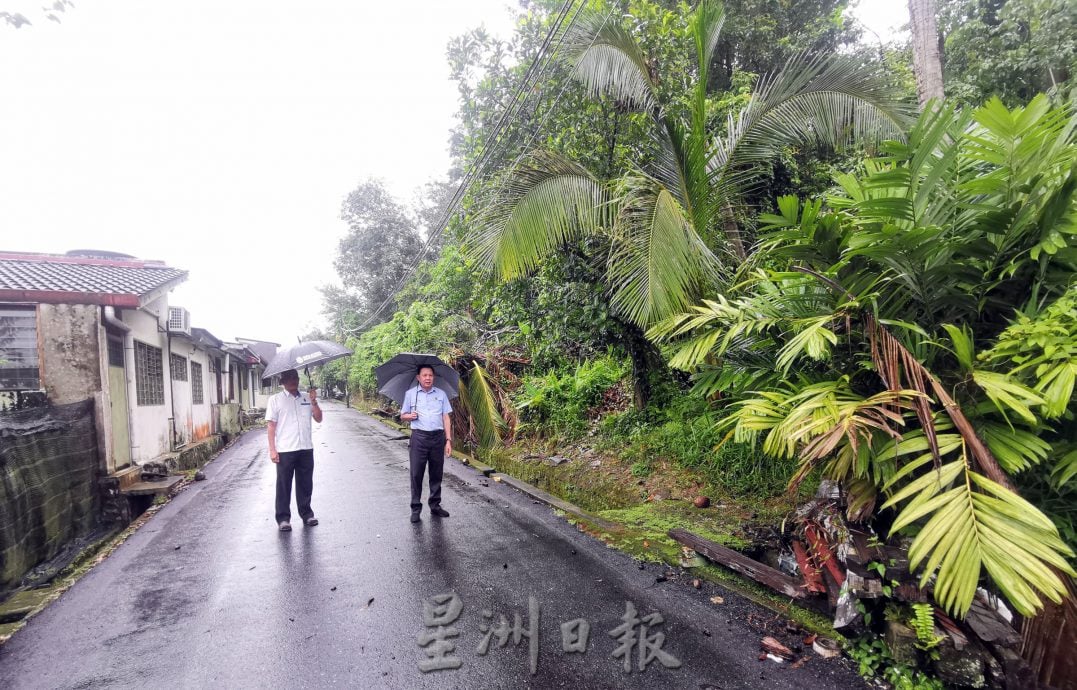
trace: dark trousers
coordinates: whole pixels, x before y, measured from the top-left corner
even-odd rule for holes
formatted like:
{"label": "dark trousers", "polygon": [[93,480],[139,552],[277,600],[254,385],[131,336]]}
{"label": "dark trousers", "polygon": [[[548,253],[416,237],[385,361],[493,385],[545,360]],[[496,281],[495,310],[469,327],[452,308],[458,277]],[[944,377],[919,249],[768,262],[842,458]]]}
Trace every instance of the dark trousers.
{"label": "dark trousers", "polygon": [[310,506],[313,487],[314,458],[312,449],[285,452],[279,452],[279,462],[277,466],[276,498],[275,507],[277,522],[288,521],[291,516],[290,509],[293,477],[294,473],[296,488],[296,503],[300,517],[305,520],[315,515]]}
{"label": "dark trousers", "polygon": [[444,430],[432,431],[413,430],[409,446],[411,489],[411,509],[415,512],[420,511],[422,506],[421,497],[424,473],[429,466],[429,483],[430,491],[428,501],[432,508],[441,505],[441,486],[443,473],[446,436]]}

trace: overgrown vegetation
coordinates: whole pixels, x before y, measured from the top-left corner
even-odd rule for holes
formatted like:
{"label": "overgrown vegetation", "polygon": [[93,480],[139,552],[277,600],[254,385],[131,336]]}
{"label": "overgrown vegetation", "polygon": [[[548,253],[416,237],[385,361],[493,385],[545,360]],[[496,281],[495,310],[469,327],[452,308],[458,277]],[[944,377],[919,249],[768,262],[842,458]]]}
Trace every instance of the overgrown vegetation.
{"label": "overgrown vegetation", "polygon": [[[562,4],[543,0],[523,4],[516,34],[505,43],[477,29],[450,44],[448,56],[461,101],[450,182],[429,185],[411,210],[391,204],[370,184],[348,197],[342,214],[352,231],[340,247],[341,288],[326,289],[326,311],[356,356],[326,368],[325,379],[374,395],[373,367],[400,351],[434,351],[454,361],[465,383],[458,433],[498,466],[636,527],[656,540],[667,525],[694,518],[686,504],[653,500],[664,491],[764,508],[739,514],[747,522],[783,522],[796,502],[822,477],[839,480],[848,499],[847,519],[887,537],[911,539],[910,564],[939,605],[960,618],[980,585],[1000,594],[1026,616],[1065,594],[1077,545],[1077,446],[1074,393],[1077,370],[1076,208],[1077,158],[1071,76],[1077,63],[1070,5],[1050,1],[948,2],[940,7],[952,99],[915,111],[906,47],[866,48],[837,0],[787,4],[592,0],[565,32],[553,34],[558,54],[527,88],[533,99],[497,141],[488,140],[503,106],[522,83]],[[897,687],[938,687],[937,682],[893,657],[881,638],[865,637],[850,649],[865,674],[882,676]],[[461,172],[485,156],[495,173],[478,180],[442,234],[436,222]],[[395,313],[378,323],[375,309],[418,250],[407,238],[426,233],[436,250],[393,297]],[[932,649],[928,608],[905,607],[886,614],[918,629],[924,655]],[[731,545],[748,538],[719,520],[695,528]],[[355,258],[375,246],[381,271]]]}

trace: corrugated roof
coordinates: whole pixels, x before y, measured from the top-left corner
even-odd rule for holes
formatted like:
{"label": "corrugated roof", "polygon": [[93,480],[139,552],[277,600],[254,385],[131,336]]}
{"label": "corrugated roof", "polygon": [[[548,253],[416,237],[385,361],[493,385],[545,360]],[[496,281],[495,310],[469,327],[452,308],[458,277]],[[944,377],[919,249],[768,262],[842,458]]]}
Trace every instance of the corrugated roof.
{"label": "corrugated roof", "polygon": [[267,363],[271,361],[279,348],[279,344],[267,341],[260,341],[249,339],[239,338],[238,341],[246,346],[247,349],[259,356],[263,361]]}
{"label": "corrugated roof", "polygon": [[82,304],[106,304],[125,307],[140,307],[146,298],[174,287],[187,279],[187,272],[156,261],[90,258],[40,254],[27,254],[0,252],[0,301],[15,301]]}

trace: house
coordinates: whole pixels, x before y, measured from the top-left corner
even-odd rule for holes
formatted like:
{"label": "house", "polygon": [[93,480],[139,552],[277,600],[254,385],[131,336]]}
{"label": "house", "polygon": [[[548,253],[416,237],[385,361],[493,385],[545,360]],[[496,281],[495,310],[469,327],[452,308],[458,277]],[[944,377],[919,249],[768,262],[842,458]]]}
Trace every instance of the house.
{"label": "house", "polygon": [[4,481],[0,483],[0,595],[19,587],[27,571],[62,554],[70,541],[90,534],[99,523],[125,524],[148,506],[154,494],[169,490],[180,478],[174,471],[202,466],[227,437],[241,431],[245,411],[259,406],[260,376],[266,364],[255,341],[226,343],[205,329],[192,327],[188,310],[169,304],[169,293],[187,279],[187,272],[162,263],[109,252],[79,251],[61,255],[0,252],[0,412],[0,464],[4,469]]}
{"label": "house", "polygon": [[261,359],[264,364],[252,381],[252,391],[256,391],[253,398],[254,408],[265,410],[269,397],[277,391],[280,377],[272,377],[263,381],[260,374],[273,359],[281,345],[278,343],[247,338],[237,338],[237,342],[244,345]]}
{"label": "house", "polygon": [[97,412],[98,445],[104,473],[111,475],[128,466],[145,464],[221,431],[238,431],[240,410],[260,407],[261,372],[267,363],[253,346],[263,341],[224,342],[204,329],[190,327],[190,314],[183,308],[169,305],[168,293],[187,279],[187,272],[162,263],[109,252],[78,251],[60,255],[0,252],[0,409],[30,407],[47,401],[56,405],[93,398]]}

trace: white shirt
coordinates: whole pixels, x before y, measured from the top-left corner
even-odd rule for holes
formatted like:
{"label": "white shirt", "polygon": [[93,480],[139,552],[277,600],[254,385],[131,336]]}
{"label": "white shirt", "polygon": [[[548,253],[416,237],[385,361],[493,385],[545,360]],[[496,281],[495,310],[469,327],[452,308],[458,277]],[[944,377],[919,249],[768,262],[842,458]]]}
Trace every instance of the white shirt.
{"label": "white shirt", "polygon": [[312,407],[308,396],[298,392],[296,396],[290,395],[285,389],[269,398],[265,415],[266,422],[276,422],[275,443],[277,452],[288,452],[313,448],[312,435]]}

